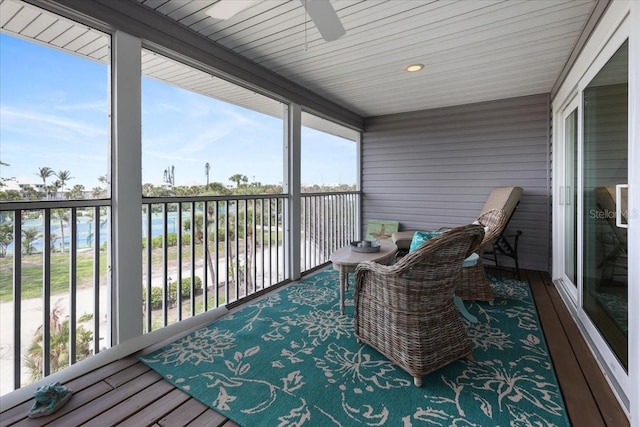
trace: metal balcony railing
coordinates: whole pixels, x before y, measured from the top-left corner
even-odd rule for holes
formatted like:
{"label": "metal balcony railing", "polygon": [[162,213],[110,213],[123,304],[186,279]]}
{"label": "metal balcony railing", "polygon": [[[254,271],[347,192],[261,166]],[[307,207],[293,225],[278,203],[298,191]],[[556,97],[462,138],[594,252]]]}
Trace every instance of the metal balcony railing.
{"label": "metal balcony railing", "polygon": [[286,195],[262,196],[145,198],[143,205],[143,278],[145,321],[145,331],[150,331],[204,311],[239,300],[289,278],[285,266],[286,242],[284,230]]}
{"label": "metal balcony railing", "polygon": [[[0,203],[0,298],[3,332],[0,337],[2,394],[68,366],[111,346],[111,294],[109,269],[111,265],[111,200],[48,200]],[[144,198],[141,208],[142,294],[141,319],[144,333],[156,330],[216,307],[235,302],[290,279],[287,215],[288,195],[211,196]],[[301,199],[300,259],[302,273],[328,263],[331,252],[357,238],[360,196],[357,192],[302,194]]]}
{"label": "metal balcony railing", "polygon": [[332,252],[339,248],[348,244],[358,238],[360,193],[356,192],[337,192],[333,193],[306,193],[301,195],[301,271],[307,271],[327,263]]}
{"label": "metal balcony railing", "polygon": [[2,393],[12,384],[14,390],[26,382],[35,380],[61,369],[100,351],[101,347],[110,346],[110,329],[107,323],[107,269],[110,262],[107,240],[109,234],[110,200],[53,201],[11,202],[0,204],[0,299],[2,318],[2,332],[0,336]]}

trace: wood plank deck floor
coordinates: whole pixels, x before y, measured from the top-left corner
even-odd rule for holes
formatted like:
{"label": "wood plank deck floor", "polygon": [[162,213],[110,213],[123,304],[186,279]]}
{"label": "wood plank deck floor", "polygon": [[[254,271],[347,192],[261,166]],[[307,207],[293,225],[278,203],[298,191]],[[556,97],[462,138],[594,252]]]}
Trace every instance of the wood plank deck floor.
{"label": "wood plank deck floor", "polygon": [[[67,383],[74,391],[74,396],[61,410],[50,416],[32,420],[26,417],[31,400],[22,403],[0,414],[0,426],[108,426],[112,425],[165,427],[174,426],[238,426],[234,422],[217,413],[170,384],[131,355],[86,374]],[[523,271],[523,279],[530,283],[544,332],[571,422],[577,426],[606,426],[619,427],[628,426],[629,422],[607,384],[579,331],[560,298],[547,273],[534,271]]]}

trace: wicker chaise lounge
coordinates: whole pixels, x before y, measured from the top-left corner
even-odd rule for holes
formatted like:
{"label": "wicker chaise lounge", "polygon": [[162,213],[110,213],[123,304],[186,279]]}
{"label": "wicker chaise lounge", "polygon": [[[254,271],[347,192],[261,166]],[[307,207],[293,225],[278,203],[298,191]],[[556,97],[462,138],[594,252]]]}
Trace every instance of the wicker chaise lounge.
{"label": "wicker chaise lounge", "polygon": [[460,278],[456,284],[455,293],[464,300],[476,300],[487,301],[492,304],[494,298],[492,290],[484,269],[482,261],[484,253],[487,249],[491,249],[494,243],[506,225],[508,217],[502,209],[492,209],[482,214],[475,222],[483,226],[485,233],[484,238],[475,253],[477,254],[477,260],[474,265],[462,268]]}
{"label": "wicker chaise lounge", "polygon": [[422,376],[463,357],[472,355],[472,346],[465,326],[453,301],[455,285],[459,278],[463,260],[477,249],[484,236],[484,228],[479,225],[466,225],[452,230],[430,240],[391,266],[386,266],[371,262],[360,263],[356,269],[355,286],[355,333],[358,341],[370,345],[413,376],[415,385],[421,387]]}
{"label": "wicker chaise lounge", "polygon": [[[494,245],[504,231],[522,196],[523,192],[522,187],[494,187],[483,207],[480,215],[475,221],[487,226],[486,235],[478,252],[474,266],[466,268],[456,289],[456,294],[466,300],[493,301],[493,295],[487,278],[483,268],[483,256],[485,252],[493,252]],[[409,250],[415,231],[402,231],[393,233],[392,239],[401,251]],[[516,258],[515,262],[517,267],[518,263]],[[495,251],[494,256],[497,262]]]}

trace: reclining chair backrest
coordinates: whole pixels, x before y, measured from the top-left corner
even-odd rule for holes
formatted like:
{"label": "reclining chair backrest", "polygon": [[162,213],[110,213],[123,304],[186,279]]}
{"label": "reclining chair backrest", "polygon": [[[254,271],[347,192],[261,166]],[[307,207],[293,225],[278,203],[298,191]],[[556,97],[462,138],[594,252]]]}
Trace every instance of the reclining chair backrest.
{"label": "reclining chair backrest", "polygon": [[[479,219],[482,215],[495,209],[502,210],[506,216],[506,221],[504,225],[499,231],[498,236],[501,234],[508,223],[522,195],[523,191],[522,187],[494,187],[478,217]],[[401,232],[394,232],[392,238],[400,250],[407,250],[410,248],[412,239],[414,235],[414,231],[405,231]],[[498,237],[494,237],[491,242],[495,241]]]}
{"label": "reclining chair backrest", "polygon": [[519,202],[523,192],[522,187],[494,187],[483,207],[482,212],[479,219],[488,212],[495,210],[503,210],[505,218],[501,223],[497,231],[496,235],[490,238],[485,238],[483,245],[484,250],[488,251],[492,251],[492,246],[500,237],[506,228]]}
{"label": "reclining chair backrest", "polygon": [[494,209],[502,209],[507,217],[507,222],[511,217],[522,195],[523,191],[522,187],[495,187],[490,194],[481,212],[481,214]]}

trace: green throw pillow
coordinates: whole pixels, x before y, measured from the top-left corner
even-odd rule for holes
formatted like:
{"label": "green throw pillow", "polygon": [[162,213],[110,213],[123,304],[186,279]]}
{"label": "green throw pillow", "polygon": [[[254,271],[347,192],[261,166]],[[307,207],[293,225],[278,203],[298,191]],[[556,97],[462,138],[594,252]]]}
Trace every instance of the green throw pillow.
{"label": "green throw pillow", "polygon": [[442,234],[445,231],[415,231],[414,235],[411,243],[409,253],[414,251],[423,244],[429,240]]}

